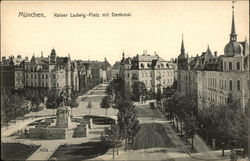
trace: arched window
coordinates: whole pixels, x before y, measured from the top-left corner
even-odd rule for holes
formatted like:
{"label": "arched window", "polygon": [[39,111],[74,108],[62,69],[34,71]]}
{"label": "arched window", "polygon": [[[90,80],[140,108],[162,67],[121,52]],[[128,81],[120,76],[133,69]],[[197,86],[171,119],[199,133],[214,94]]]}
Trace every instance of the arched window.
{"label": "arched window", "polygon": [[240,62],[237,62],[237,70],[240,70]]}
{"label": "arched window", "polygon": [[144,68],[144,64],[142,62],[141,64],[141,68]]}
{"label": "arched window", "polygon": [[232,70],[232,62],[229,62],[229,70]]}

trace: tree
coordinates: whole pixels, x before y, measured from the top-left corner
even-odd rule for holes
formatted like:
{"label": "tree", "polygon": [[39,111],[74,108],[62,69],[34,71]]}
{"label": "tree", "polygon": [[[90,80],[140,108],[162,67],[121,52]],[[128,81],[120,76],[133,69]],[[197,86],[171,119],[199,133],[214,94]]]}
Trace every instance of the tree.
{"label": "tree", "polygon": [[56,91],[54,90],[50,90],[48,93],[46,103],[46,108],[49,109],[53,109],[53,116],[54,114],[54,110],[59,107],[60,103],[59,97]]}
{"label": "tree", "polygon": [[89,114],[91,114],[91,109],[93,106],[90,100],[89,99],[87,107],[89,110]]}
{"label": "tree", "polygon": [[118,153],[118,148],[121,147],[122,143],[120,137],[119,128],[120,127],[115,124],[113,124],[112,123],[111,128],[105,128],[105,133],[106,134],[102,135],[101,140],[107,145],[111,148],[113,149],[113,160],[115,155],[115,148],[117,148],[117,155]]}
{"label": "tree", "polygon": [[147,95],[147,90],[146,86],[143,82],[137,81],[133,83],[132,88],[132,99],[135,101],[140,101],[142,98],[142,102],[144,100]]}
{"label": "tree", "polygon": [[162,96],[160,87],[157,88],[156,99],[157,103],[160,103]]}
{"label": "tree", "polygon": [[43,106],[41,106],[42,102],[42,100],[38,97],[32,97],[31,100],[31,110],[32,112],[36,112],[36,118],[37,116],[37,112],[41,111],[43,108]]}
{"label": "tree", "polygon": [[186,138],[191,138],[191,141],[192,149],[194,149],[193,138],[194,140],[194,135],[196,134],[197,128],[196,121],[194,117],[192,116],[187,115],[185,121],[184,127],[185,133]]}
{"label": "tree", "polygon": [[100,102],[100,107],[105,109],[106,111],[105,110],[105,115],[107,115],[107,111],[109,107],[110,109],[111,104],[111,100],[109,96],[105,95],[107,96],[103,97],[101,104]]}
{"label": "tree", "polygon": [[[213,137],[214,138],[216,139],[216,143],[219,147],[224,143],[225,148],[235,148],[239,147],[242,148],[247,149],[248,127],[247,123],[248,121],[247,113],[240,107],[239,102],[239,101],[235,99],[231,96],[229,94],[228,100],[226,104],[217,105],[215,104],[211,104],[207,107],[205,107],[199,110],[199,112],[198,123],[203,125],[207,128],[208,134],[208,138],[210,141]],[[232,142],[231,141],[235,140],[236,142],[234,145]]]}
{"label": "tree", "polygon": [[112,96],[114,93],[115,97],[113,104],[114,102],[114,107],[119,110],[118,115],[118,124],[120,132],[121,138],[125,140],[125,151],[127,148],[127,143],[133,143],[134,139],[140,128],[138,119],[137,118],[137,112],[131,100],[131,96],[132,94],[130,86],[126,84],[125,83],[123,79],[119,77],[115,78],[110,84],[112,88]]}
{"label": "tree", "polygon": [[69,101],[67,101],[67,105],[70,106],[71,110],[71,115],[73,115],[72,112],[73,114],[73,109],[74,107],[78,107],[79,103],[77,101],[78,96],[77,92],[73,91],[72,92],[70,98],[66,99]]}
{"label": "tree", "polygon": [[5,93],[1,95],[1,112],[3,113],[3,117],[2,119],[8,126],[9,121],[10,121],[17,118],[17,117],[21,117],[28,113],[29,112],[28,108],[25,103],[25,100],[23,96],[20,96],[16,94]]}
{"label": "tree", "polygon": [[122,138],[125,139],[125,151],[127,148],[127,143],[133,143],[134,139],[134,138],[139,131],[140,128],[139,123],[137,116],[137,112],[135,109],[135,107],[131,101],[129,87],[125,87],[122,98],[118,104],[117,106],[119,107],[118,110],[119,110],[118,115],[118,124]]}

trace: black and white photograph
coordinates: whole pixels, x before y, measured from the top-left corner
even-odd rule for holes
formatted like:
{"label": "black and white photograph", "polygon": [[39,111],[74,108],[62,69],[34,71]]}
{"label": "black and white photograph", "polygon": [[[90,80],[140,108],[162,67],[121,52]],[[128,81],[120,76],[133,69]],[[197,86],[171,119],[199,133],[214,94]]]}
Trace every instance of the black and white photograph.
{"label": "black and white photograph", "polygon": [[243,0],[144,0],[109,0],[105,1],[65,0],[18,1],[12,0],[2,0],[1,5],[1,83],[1,160],[6,161],[110,161],[114,160],[131,161],[249,161],[250,153],[249,145],[250,111],[250,83],[249,26],[249,0]]}

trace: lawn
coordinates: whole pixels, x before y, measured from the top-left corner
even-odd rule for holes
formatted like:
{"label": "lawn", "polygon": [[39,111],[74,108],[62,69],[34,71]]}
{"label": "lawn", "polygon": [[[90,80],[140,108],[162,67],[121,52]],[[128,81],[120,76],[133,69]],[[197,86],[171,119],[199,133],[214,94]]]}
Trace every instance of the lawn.
{"label": "lawn", "polygon": [[37,150],[40,146],[36,146],[36,145],[33,146],[27,145],[16,143],[1,143],[1,160],[26,160],[33,152]]}
{"label": "lawn", "polygon": [[51,157],[52,158],[50,159],[55,158],[58,160],[82,160],[94,158],[104,154],[109,150],[109,148],[101,142],[87,142],[87,143],[71,145],[63,145],[59,147]]}

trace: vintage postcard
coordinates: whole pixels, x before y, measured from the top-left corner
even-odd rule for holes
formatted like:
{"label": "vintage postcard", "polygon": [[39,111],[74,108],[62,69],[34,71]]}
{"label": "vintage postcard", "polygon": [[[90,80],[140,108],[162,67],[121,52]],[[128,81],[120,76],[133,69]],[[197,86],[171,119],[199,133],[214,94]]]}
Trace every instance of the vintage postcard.
{"label": "vintage postcard", "polygon": [[189,161],[204,160],[247,161],[249,157],[248,123],[250,122],[250,86],[249,71],[250,67],[249,44],[249,1],[245,0],[231,1],[180,1],[161,0],[156,1],[30,1],[1,1],[1,160],[112,160],[144,160]]}

